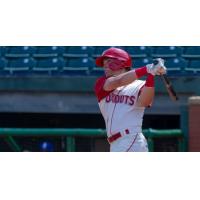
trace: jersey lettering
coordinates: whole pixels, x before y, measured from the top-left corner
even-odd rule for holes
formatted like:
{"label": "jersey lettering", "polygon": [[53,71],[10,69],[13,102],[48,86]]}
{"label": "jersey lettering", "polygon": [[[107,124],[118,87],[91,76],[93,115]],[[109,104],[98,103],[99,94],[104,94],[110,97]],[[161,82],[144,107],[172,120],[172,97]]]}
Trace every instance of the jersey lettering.
{"label": "jersey lettering", "polygon": [[130,102],[129,105],[134,105],[135,100],[135,96],[131,96],[130,98]]}
{"label": "jersey lettering", "polygon": [[115,95],[114,93],[110,93],[112,94],[109,94],[106,98],[105,102],[108,103],[112,102],[113,103],[117,103],[115,104],[119,103],[122,103],[130,105],[134,105],[135,100],[135,96],[121,95]]}

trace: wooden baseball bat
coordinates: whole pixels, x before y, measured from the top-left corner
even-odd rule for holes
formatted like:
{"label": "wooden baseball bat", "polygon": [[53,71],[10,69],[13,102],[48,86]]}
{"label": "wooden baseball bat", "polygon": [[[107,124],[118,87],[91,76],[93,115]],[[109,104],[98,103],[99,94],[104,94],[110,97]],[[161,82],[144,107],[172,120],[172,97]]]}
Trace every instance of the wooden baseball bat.
{"label": "wooden baseball bat", "polygon": [[[164,75],[161,75],[161,77],[163,81],[169,95],[172,101],[177,101],[179,99],[172,85],[171,81],[166,74],[162,74]],[[154,59],[156,60],[153,61],[154,65],[158,64],[158,60]]]}
{"label": "wooden baseball bat", "polygon": [[170,80],[166,74],[162,75],[161,76],[161,77],[163,81],[169,95],[172,101],[177,101],[179,99],[176,92],[175,91]]}

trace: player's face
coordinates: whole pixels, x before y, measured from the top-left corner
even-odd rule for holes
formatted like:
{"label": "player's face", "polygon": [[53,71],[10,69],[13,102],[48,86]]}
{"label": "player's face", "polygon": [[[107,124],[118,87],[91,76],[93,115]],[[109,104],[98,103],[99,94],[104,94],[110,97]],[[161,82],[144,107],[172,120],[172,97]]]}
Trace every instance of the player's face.
{"label": "player's face", "polygon": [[125,72],[125,69],[120,69],[120,68],[118,69],[117,65],[116,68],[113,64],[116,60],[117,59],[109,58],[105,58],[103,62],[104,66],[104,70],[106,77],[115,76]]}
{"label": "player's face", "polygon": [[107,58],[105,59],[104,59],[103,63],[104,61],[104,70],[106,77],[108,77],[112,76],[113,72],[110,68],[109,66],[111,62],[111,59]]}

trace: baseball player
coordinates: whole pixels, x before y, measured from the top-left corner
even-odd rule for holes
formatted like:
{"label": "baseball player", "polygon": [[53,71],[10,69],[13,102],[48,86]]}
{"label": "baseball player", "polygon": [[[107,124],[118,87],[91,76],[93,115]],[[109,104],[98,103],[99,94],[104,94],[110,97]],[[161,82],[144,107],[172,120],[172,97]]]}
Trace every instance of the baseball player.
{"label": "baseball player", "polygon": [[[152,64],[148,64],[143,67],[131,70],[132,62],[130,55],[124,50],[117,48],[109,48],[103,52],[102,56],[98,57],[96,60],[96,65],[104,68],[105,75],[97,79],[95,85],[95,93],[97,97],[99,107],[105,121],[107,134],[107,139],[110,145],[110,152],[148,152],[148,147],[147,142],[142,133],[142,122],[145,108],[151,106],[154,98],[154,75],[161,75],[166,73],[166,68],[163,59],[159,58],[156,60],[158,61],[156,65]],[[146,81],[138,80],[138,79],[146,75]]]}

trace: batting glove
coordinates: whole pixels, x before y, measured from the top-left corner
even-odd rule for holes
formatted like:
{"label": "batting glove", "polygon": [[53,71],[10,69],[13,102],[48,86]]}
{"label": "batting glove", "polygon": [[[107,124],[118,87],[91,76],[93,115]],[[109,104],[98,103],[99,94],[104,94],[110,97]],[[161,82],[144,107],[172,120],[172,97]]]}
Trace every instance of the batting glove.
{"label": "batting glove", "polygon": [[155,75],[153,76],[157,75],[161,75],[166,74],[167,69],[166,68],[164,64],[164,60],[161,58],[157,58],[157,60],[156,58],[152,64],[148,64],[146,65],[147,69],[147,72],[150,74]]}

